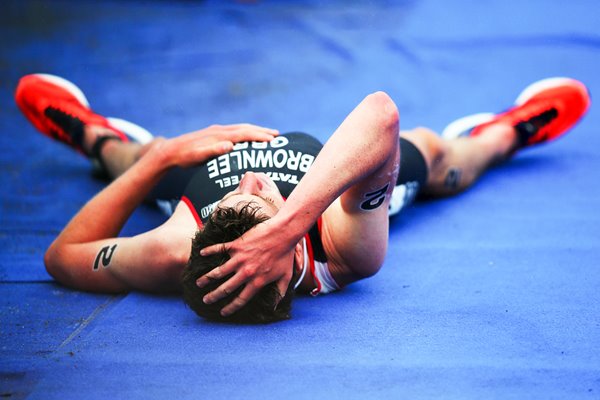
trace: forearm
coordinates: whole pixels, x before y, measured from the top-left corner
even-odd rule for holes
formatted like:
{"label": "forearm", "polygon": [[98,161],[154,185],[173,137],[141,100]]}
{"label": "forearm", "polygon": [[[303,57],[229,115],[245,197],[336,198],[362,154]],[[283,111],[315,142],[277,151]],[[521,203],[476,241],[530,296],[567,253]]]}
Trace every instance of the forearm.
{"label": "forearm", "polygon": [[393,157],[397,156],[395,151],[389,151],[397,146],[398,138],[398,114],[396,106],[386,94],[379,92],[366,97],[347,117],[327,142],[321,151],[310,169],[273,220],[287,227],[286,232],[296,240],[302,236],[335,199],[356,183],[375,174]]}
{"label": "forearm", "polygon": [[128,238],[116,237],[127,220],[135,209],[143,200],[168,169],[175,167],[187,168],[201,163],[230,151],[234,143],[246,141],[264,141],[272,139],[278,132],[269,129],[247,124],[221,126],[217,125],[167,140],[155,140],[144,155],[123,174],[85,205],[75,216],[47,251],[44,259],[48,272],[58,280],[71,286],[87,290],[114,292],[132,289],[157,290],[177,285],[179,275],[189,256],[190,240],[197,228],[196,221],[187,207],[178,207],[168,221],[151,231]]}
{"label": "forearm", "polygon": [[123,226],[134,210],[139,205],[168,169],[174,166],[185,168],[201,163],[230,151],[233,147],[233,143],[256,140],[263,141],[272,139],[277,132],[269,129],[247,124],[225,126],[215,125],[205,129],[188,133],[169,140],[161,139],[154,140],[151,145],[143,149],[144,155],[125,172],[85,205],[75,216],[51,246],[51,249],[61,248],[62,245],[86,243],[117,236]]}
{"label": "forearm", "polygon": [[83,243],[117,236],[125,223],[137,206],[141,203],[167,170],[166,163],[160,151],[150,152],[93,198],[77,213],[58,237],[54,244],[62,244]]}

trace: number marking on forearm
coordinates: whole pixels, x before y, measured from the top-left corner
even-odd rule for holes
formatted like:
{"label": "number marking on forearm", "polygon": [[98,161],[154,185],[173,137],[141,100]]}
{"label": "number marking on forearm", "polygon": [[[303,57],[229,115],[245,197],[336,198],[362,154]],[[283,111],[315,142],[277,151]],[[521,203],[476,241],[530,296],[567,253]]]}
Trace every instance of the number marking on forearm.
{"label": "number marking on forearm", "polygon": [[113,247],[107,246],[103,247],[98,254],[96,258],[94,263],[93,270],[96,271],[99,269],[99,265],[101,261],[103,267],[106,268],[109,266],[111,260],[117,246],[116,244],[112,246]]}

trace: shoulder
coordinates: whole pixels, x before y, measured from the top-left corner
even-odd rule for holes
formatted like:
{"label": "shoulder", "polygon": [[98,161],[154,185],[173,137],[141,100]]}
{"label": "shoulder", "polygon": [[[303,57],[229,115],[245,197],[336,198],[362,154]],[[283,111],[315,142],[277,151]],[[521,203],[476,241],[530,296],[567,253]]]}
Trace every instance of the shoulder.
{"label": "shoulder", "polygon": [[182,202],[180,202],[172,215],[165,223],[153,230],[140,236],[144,236],[142,250],[152,261],[148,267],[155,274],[162,277],[166,281],[177,284],[182,270],[188,261],[191,252],[192,242],[196,232],[199,228],[195,218],[191,210]]}

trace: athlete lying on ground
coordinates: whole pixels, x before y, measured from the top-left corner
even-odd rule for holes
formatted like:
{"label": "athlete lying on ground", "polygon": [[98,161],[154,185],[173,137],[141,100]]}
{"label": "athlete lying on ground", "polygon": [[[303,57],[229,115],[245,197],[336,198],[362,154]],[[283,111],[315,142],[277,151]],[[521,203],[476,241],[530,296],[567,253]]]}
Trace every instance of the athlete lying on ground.
{"label": "athlete lying on ground", "polygon": [[[92,112],[83,94],[74,84],[55,76],[39,74],[22,77],[16,92],[16,101],[23,113],[41,132],[70,146],[92,159],[105,174],[115,179],[78,212],[49,248],[44,258],[48,272],[61,283],[82,290],[113,293],[140,290],[156,292],[182,290],[185,300],[198,314],[211,319],[244,322],[269,322],[288,318],[293,291],[326,293],[377,273],[384,260],[387,246],[389,215],[397,213],[419,194],[444,197],[468,188],[487,168],[512,156],[518,149],[551,140],[565,133],[586,113],[590,98],[583,83],[567,78],[546,79],[529,86],[506,113],[469,116],[449,125],[442,138],[424,127],[400,133],[398,109],[383,91],[368,95],[346,118],[323,146],[310,135],[299,133],[279,135],[277,131],[248,124],[213,126],[171,139],[153,138],[147,131],[123,120],[109,120]],[[171,215],[161,226],[133,237],[116,237],[131,214],[145,200],[157,201]]]}

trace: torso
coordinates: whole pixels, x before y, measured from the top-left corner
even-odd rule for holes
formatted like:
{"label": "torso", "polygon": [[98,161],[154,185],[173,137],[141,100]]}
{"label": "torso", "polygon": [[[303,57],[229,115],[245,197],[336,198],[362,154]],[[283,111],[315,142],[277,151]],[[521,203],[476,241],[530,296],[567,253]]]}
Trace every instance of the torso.
{"label": "torso", "polygon": [[[232,152],[221,156],[195,168],[194,173],[185,190],[178,208],[180,212],[191,213],[196,221],[197,227],[202,227],[222,197],[237,186],[244,173],[249,171],[265,173],[273,180],[284,198],[288,197],[309,169],[322,147],[321,143],[312,136],[302,133],[290,133],[277,137],[269,143],[256,142],[236,144]],[[315,287],[325,289],[325,285],[313,276],[315,263],[322,268],[327,268],[327,260],[326,253],[321,240],[319,220],[305,237],[309,259],[307,264],[312,270],[307,271],[305,282],[301,287],[311,292]],[[182,207],[183,202],[187,207]]]}
{"label": "torso", "polygon": [[277,137],[268,143],[263,142],[241,143],[235,145],[233,151],[216,158],[196,168],[193,176],[184,192],[182,199],[196,214],[199,225],[205,223],[216,205],[222,197],[236,187],[245,172],[249,171],[265,173],[275,182],[284,198],[287,198],[308,170],[322,147],[321,143],[312,136],[301,133],[291,133]]}

